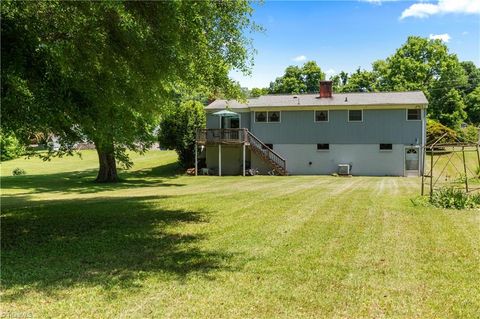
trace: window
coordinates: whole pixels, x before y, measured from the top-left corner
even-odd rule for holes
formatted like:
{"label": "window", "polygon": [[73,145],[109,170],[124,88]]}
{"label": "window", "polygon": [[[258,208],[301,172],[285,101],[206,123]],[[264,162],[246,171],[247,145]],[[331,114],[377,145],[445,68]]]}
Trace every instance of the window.
{"label": "window", "polygon": [[321,110],[316,110],[315,113],[315,122],[328,122],[329,120],[329,114],[328,110],[324,110],[320,111]]}
{"label": "window", "polygon": [[266,122],[267,120],[267,112],[255,112],[255,122]]}
{"label": "window", "polygon": [[[262,146],[263,149],[269,148],[271,150],[273,150],[273,144],[269,143],[265,143],[265,146]],[[266,145],[266,148],[265,147]]]}
{"label": "window", "polygon": [[329,144],[317,144],[317,151],[329,150]]}
{"label": "window", "polygon": [[417,120],[421,120],[421,109],[407,109],[407,120],[412,121]]}
{"label": "window", "polygon": [[349,110],[348,113],[348,121],[351,122],[362,122],[363,120],[363,110]]}
{"label": "window", "polygon": [[261,122],[266,123],[264,122],[273,123],[279,123],[281,119],[281,112],[279,111],[262,111],[260,112],[255,112],[255,122]]}
{"label": "window", "polygon": [[379,149],[382,151],[388,151],[393,149],[393,148],[392,144],[379,144]]}
{"label": "window", "polygon": [[270,111],[272,112],[267,112],[268,114],[268,122],[280,122],[280,112],[276,111]]}

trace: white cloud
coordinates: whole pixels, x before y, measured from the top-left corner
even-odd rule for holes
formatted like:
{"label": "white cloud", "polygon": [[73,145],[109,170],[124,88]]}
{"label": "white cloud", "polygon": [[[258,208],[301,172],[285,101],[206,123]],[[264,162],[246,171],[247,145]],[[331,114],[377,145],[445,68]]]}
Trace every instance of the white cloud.
{"label": "white cloud", "polygon": [[446,43],[451,39],[450,35],[447,33],[443,33],[445,34],[430,34],[429,39],[435,40],[438,39]]}
{"label": "white cloud", "polygon": [[327,70],[326,69],[325,73],[327,76],[331,76],[337,73],[334,69],[331,68]]}
{"label": "white cloud", "polygon": [[474,14],[480,14],[480,0],[438,0],[437,4],[427,3],[416,3],[412,5],[403,11],[401,15],[400,19],[403,19],[409,17],[425,18],[437,14],[455,13]]}
{"label": "white cloud", "polygon": [[463,31],[462,34],[463,35],[468,35],[468,32],[467,31]]}
{"label": "white cloud", "polygon": [[304,60],[306,60],[306,56],[304,55],[301,55],[294,57],[292,60],[296,62],[306,61]]}

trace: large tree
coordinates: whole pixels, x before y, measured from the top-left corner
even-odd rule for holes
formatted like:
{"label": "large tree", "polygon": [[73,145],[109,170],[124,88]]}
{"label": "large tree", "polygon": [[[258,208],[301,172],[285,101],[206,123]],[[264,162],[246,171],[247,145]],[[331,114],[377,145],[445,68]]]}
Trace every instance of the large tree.
{"label": "large tree", "polygon": [[86,139],[95,143],[99,159],[98,182],[117,181],[116,161],[131,166],[126,150],[144,150],[153,139],[153,132],[164,104],[171,99],[177,86],[186,86],[192,89],[203,87],[212,92],[222,92],[228,97],[240,92],[227,75],[232,68],[247,72],[251,61],[251,41],[244,36],[246,28],[256,28],[249,19],[252,9],[247,1],[179,1],[153,2],[63,2],[57,1],[25,2],[3,1],[1,8],[1,48],[2,130],[15,133],[23,139],[35,132],[48,131],[58,135],[62,144],[61,152],[70,150],[75,142]]}
{"label": "large tree", "polygon": [[179,160],[182,166],[186,168],[194,166],[195,143],[196,135],[196,130],[200,128],[204,128],[206,124],[206,117],[203,104],[197,101],[190,100],[182,102],[168,110],[162,117],[160,124],[159,140],[161,146],[171,149],[175,149],[179,157]]}
{"label": "large tree", "polygon": [[315,61],[307,61],[302,67],[294,66],[288,66],[285,70],[284,75],[275,79],[276,80],[270,83],[269,93],[309,93],[318,92],[319,88],[319,81],[324,79],[325,75]]}

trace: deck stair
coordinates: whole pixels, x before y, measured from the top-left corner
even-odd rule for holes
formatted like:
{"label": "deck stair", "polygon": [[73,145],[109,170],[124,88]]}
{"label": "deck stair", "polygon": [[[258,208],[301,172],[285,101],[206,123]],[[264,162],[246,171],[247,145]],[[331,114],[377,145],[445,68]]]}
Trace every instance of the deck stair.
{"label": "deck stair", "polygon": [[272,166],[274,170],[277,174],[285,176],[289,174],[286,169],[286,160],[279,155],[279,154],[275,152],[266,145],[259,139],[249,131],[247,129],[247,144],[251,151],[256,154],[266,162]]}

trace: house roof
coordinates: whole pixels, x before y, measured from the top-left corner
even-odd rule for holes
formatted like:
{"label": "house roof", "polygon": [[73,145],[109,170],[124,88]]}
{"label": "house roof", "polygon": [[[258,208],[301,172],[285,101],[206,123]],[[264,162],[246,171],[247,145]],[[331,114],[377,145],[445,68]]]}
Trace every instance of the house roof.
{"label": "house roof", "polygon": [[207,110],[214,109],[223,109],[227,107],[234,109],[256,108],[265,107],[290,107],[317,106],[328,106],[337,107],[346,106],[391,105],[425,105],[429,103],[422,91],[413,91],[411,92],[390,92],[368,93],[343,93],[333,94],[332,98],[319,98],[319,94],[279,95],[266,95],[255,98],[248,99],[246,103],[241,103],[235,100],[215,100],[206,107]]}

